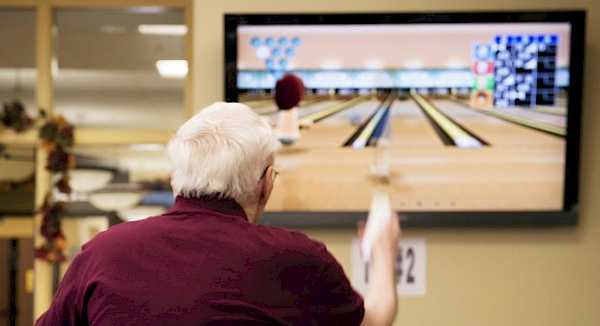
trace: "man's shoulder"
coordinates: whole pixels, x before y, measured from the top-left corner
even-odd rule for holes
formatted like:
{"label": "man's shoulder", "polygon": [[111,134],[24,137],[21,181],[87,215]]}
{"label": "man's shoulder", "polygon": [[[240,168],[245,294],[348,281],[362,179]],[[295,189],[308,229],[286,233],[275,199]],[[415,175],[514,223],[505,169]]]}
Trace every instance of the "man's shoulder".
{"label": "man's shoulder", "polygon": [[310,246],[318,244],[319,242],[310,238],[305,234],[299,231],[289,229],[281,227],[277,227],[262,225],[258,225],[255,229],[257,234],[261,237],[266,239],[270,239],[275,241],[279,241],[283,244],[288,243],[292,245],[305,245]]}
{"label": "man's shoulder", "polygon": [[121,223],[113,226],[97,234],[88,242],[83,245],[83,248],[90,247],[100,247],[104,250],[111,247],[123,247],[140,241],[141,240],[149,238],[149,231],[153,228],[158,228],[161,226],[153,226],[153,222],[150,217],[149,219]]}
{"label": "man's shoulder", "polygon": [[325,244],[323,242],[309,238],[307,235],[299,231],[278,227],[260,225],[256,227],[256,233],[262,242],[268,245],[288,251],[296,251],[308,254],[320,256],[328,254]]}

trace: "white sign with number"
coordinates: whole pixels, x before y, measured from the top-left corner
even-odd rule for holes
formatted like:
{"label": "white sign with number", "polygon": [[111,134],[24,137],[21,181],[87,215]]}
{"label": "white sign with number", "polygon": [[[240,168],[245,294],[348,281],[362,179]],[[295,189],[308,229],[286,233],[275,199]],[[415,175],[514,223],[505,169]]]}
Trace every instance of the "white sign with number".
{"label": "white sign with number", "polygon": [[[399,296],[424,296],[426,293],[426,247],[424,238],[414,238],[412,239],[401,239],[396,260],[396,272],[397,278],[396,291]],[[352,283],[355,289],[360,293],[365,294],[369,278],[369,265],[363,261],[360,254],[359,241],[355,239],[352,245]]]}

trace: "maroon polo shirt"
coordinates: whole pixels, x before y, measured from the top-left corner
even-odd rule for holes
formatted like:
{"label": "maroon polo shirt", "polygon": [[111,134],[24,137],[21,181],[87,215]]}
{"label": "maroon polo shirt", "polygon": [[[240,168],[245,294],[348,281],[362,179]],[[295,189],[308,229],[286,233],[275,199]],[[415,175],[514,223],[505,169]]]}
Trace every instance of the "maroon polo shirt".
{"label": "maroon polo shirt", "polygon": [[310,239],[301,233],[280,228],[257,225],[249,223],[240,205],[231,200],[201,199],[188,199],[178,196],[174,205],[163,215],[138,221],[119,224],[100,234],[83,246],[83,250],[75,257],[62,281],[49,310],[37,321],[36,325],[307,325],[359,325],[364,315],[363,299],[352,288],[340,265],[322,243]]}

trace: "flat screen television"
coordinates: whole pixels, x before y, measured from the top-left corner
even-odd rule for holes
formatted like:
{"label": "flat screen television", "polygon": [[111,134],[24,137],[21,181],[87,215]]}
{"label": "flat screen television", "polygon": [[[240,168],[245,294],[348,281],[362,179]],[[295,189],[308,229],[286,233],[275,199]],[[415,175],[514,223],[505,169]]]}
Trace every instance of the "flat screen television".
{"label": "flat screen television", "polygon": [[575,225],[577,221],[580,124],[584,52],[585,10],[532,12],[289,14],[225,14],[225,100],[245,103],[267,119],[276,130],[282,113],[274,99],[276,82],[288,73],[300,77],[304,86],[302,99],[295,109],[298,117],[299,139],[281,146],[275,164],[280,173],[264,217],[265,224],[305,227],[329,227],[354,226],[357,220],[367,218],[373,191],[382,190],[389,193],[392,207],[399,212],[403,226],[508,226]]}

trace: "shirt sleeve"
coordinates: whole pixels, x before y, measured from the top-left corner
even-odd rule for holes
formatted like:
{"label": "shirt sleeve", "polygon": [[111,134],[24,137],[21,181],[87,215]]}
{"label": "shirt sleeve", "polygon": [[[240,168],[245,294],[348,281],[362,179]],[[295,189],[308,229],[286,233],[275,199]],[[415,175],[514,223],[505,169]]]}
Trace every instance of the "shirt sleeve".
{"label": "shirt sleeve", "polygon": [[48,326],[52,325],[71,326],[88,325],[84,323],[81,318],[80,309],[79,305],[81,302],[79,294],[79,284],[77,274],[77,259],[75,259],[69,267],[63,278],[48,310],[35,322],[35,326]]}
{"label": "shirt sleeve", "polygon": [[318,277],[314,284],[313,291],[310,302],[307,307],[308,320],[310,324],[317,325],[359,325],[363,320],[365,311],[363,298],[354,290],[340,265],[326,250],[324,264]]}

